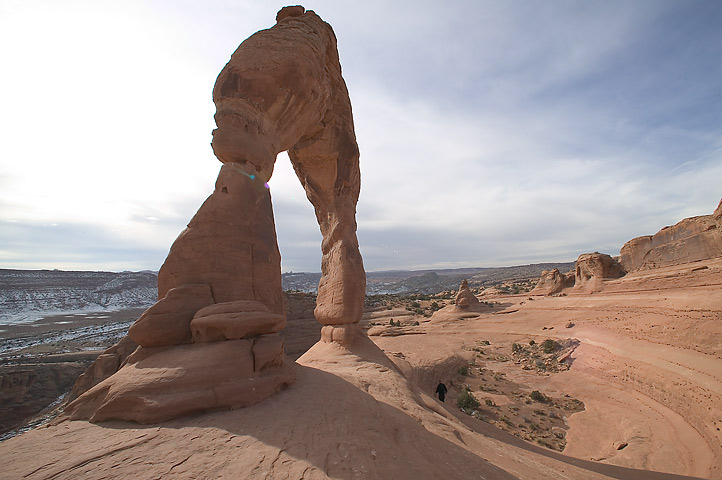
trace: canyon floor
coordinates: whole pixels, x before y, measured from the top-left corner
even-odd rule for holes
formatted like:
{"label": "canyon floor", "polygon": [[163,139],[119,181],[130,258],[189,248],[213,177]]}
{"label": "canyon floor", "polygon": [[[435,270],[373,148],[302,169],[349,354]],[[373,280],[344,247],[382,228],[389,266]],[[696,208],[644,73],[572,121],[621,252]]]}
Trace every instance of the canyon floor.
{"label": "canyon floor", "polygon": [[[561,296],[495,295],[474,311],[463,311],[450,304],[426,318],[393,303],[376,305],[363,318],[368,334],[350,348],[316,342],[319,327],[303,314],[290,315],[286,336],[289,361],[296,359],[296,383],[261,403],[248,408],[187,417],[157,425],[66,421],[35,429],[0,443],[0,455],[5,461],[0,478],[60,479],[65,478],[372,478],[603,479],[722,478],[722,259],[634,273],[603,283],[596,292],[565,291]],[[461,411],[456,400],[468,391],[481,405]],[[439,379],[450,388],[444,404],[433,394]],[[293,304],[288,309],[308,310]]]}

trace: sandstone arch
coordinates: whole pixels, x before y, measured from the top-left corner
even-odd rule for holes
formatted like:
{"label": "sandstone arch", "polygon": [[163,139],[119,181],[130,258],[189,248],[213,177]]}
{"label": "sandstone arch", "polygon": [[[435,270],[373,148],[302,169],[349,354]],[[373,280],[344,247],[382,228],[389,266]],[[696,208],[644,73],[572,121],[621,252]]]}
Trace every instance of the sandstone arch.
{"label": "sandstone arch", "polygon": [[[262,186],[270,179],[277,154],[287,150],[295,171],[314,207],[322,235],[322,275],[315,314],[322,325],[345,325],[357,323],[361,319],[365,289],[365,274],[356,236],[355,210],[360,188],[359,154],[354,131],[350,100],[341,72],[333,29],[312,11],[304,12],[303,7],[287,7],[279,11],[278,22],[273,28],[256,33],[240,45],[218,77],[212,94],[217,110],[212,146],[217,157],[224,164],[215,191],[174,244],[159,274],[159,296],[180,285],[202,283],[211,285],[215,301],[257,300],[280,314],[280,256],[277,249],[270,196]],[[231,204],[230,199],[215,200],[231,188],[244,194]],[[236,227],[220,232],[215,219],[222,215],[222,224]],[[246,238],[248,243],[225,245],[228,238]],[[238,225],[244,212],[248,214],[242,227]],[[204,243],[210,238],[214,239],[209,248]],[[208,218],[214,225],[201,225]]]}
{"label": "sandstone arch", "polygon": [[342,76],[333,29],[313,12],[296,5],[280,10],[275,27],[257,32],[240,45],[218,77],[212,94],[216,110],[212,147],[217,158],[223,163],[213,192],[172,245],[158,276],[159,301],[142,315],[129,329],[129,336],[140,346],[116,373],[84,393],[66,407],[66,416],[97,421],[120,419],[151,423],[209,409],[243,407],[260,401],[291,382],[294,374],[284,362],[283,342],[278,332],[285,326],[278,245],[268,184],[278,153],[286,151],[314,209],[322,235],[322,276],[319,285],[315,316],[322,325],[322,340],[350,344],[358,333],[365,292],[365,274],[356,236],[355,212],[360,189],[359,153],[354,131],[350,99]]}

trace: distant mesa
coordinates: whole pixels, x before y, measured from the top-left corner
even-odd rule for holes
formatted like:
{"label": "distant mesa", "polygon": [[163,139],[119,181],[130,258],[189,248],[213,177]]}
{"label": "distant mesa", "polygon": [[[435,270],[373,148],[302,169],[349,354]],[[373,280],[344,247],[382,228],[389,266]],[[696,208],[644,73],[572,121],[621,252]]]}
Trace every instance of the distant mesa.
{"label": "distant mesa", "polygon": [[532,295],[552,295],[562,292],[563,289],[573,287],[575,284],[575,270],[562,274],[557,268],[550,270],[545,270],[543,271],[537,284],[530,293]]}
{"label": "distant mesa", "polygon": [[279,251],[268,183],[278,154],[287,150],[296,173],[314,207],[323,238],[321,273],[314,316],[322,326],[322,341],[350,345],[359,336],[365,289],[365,273],[356,235],[355,211],[360,189],[359,155],[347,87],[342,77],[334,30],[313,12],[297,5],[279,10],[276,25],[251,36],[239,46],[217,78],[213,91],[216,125],[212,142],[213,152],[223,164],[213,191],[175,241],[158,275],[158,301],[131,326],[125,346],[140,345],[129,356],[124,348],[107,352],[74,390],[77,398],[65,408],[65,417],[95,421],[116,419],[153,423],[207,410],[250,406],[292,383],[295,372],[284,358],[284,343],[278,333],[285,325]]}
{"label": "distant mesa", "polygon": [[698,216],[684,219],[672,226],[665,227],[655,234],[637,237],[627,242],[621,249],[621,263],[626,271],[645,270],[710,259],[722,256],[722,200],[712,215]]}

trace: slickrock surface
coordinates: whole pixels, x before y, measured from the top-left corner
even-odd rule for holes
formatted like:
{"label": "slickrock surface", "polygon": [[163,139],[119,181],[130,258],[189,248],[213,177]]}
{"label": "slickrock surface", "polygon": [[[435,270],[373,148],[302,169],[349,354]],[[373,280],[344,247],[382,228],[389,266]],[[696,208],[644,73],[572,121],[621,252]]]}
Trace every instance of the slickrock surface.
{"label": "slickrock surface", "polygon": [[535,295],[550,295],[560,293],[565,288],[573,287],[575,283],[575,275],[574,271],[566,274],[562,273],[557,269],[543,271],[537,284],[530,294]]}
{"label": "slickrock surface", "polygon": [[641,269],[650,269],[715,258],[722,257],[722,200],[714,213],[710,215],[693,217],[684,219],[672,226],[666,227],[655,234],[635,238],[626,243],[621,249],[621,262],[626,271],[631,271]]}
{"label": "slickrock surface", "polygon": [[[255,33],[238,47],[216,81],[212,96],[217,110],[212,147],[222,166],[214,190],[173,244],[158,276],[158,300],[130,328],[128,336],[139,346],[113,375],[97,383],[116,357],[102,359],[75,390],[79,396],[65,408],[64,416],[95,421],[118,419],[150,424],[201,411],[249,406],[288,386],[293,380],[292,370],[284,365],[284,339],[276,334],[286,325],[281,284],[280,257],[268,184],[277,155],[286,150],[314,208],[323,237],[321,274],[314,317],[323,325],[321,340],[350,346],[359,335],[365,289],[365,274],[356,236],[355,210],[360,188],[359,158],[349,97],[341,71],[333,29],[313,12],[295,5],[280,10],[275,27]],[[91,389],[81,393],[86,383]]]}

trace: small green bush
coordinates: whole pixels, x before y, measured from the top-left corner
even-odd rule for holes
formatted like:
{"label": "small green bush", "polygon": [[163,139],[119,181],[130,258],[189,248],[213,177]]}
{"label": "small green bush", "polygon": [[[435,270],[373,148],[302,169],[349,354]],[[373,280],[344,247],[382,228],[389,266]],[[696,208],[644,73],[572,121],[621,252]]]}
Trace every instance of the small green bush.
{"label": "small green bush", "polygon": [[472,411],[478,408],[481,405],[478,401],[471,393],[468,389],[464,389],[461,393],[457,399],[457,404],[462,410],[467,411]]}
{"label": "small green bush", "polygon": [[541,345],[543,351],[547,354],[553,353],[561,348],[560,344],[554,340],[550,339],[546,339]]}
{"label": "small green bush", "polygon": [[535,339],[534,341],[533,339],[529,341],[529,345],[532,346],[536,344]]}
{"label": "small green bush", "polygon": [[521,345],[517,343],[513,343],[512,346],[512,352],[515,353],[521,352],[523,349],[522,345]]}
{"label": "small green bush", "polygon": [[495,404],[493,400],[487,398],[486,400],[485,398],[485,402],[487,406],[491,407],[495,406]]}
{"label": "small green bush", "polygon": [[530,397],[533,400],[539,402],[544,402],[547,400],[545,396],[540,392],[536,390],[535,390],[531,392]]}
{"label": "small green bush", "polygon": [[460,375],[467,376],[469,375],[469,371],[467,367],[465,366],[461,366],[463,367],[459,367],[458,372]]}

